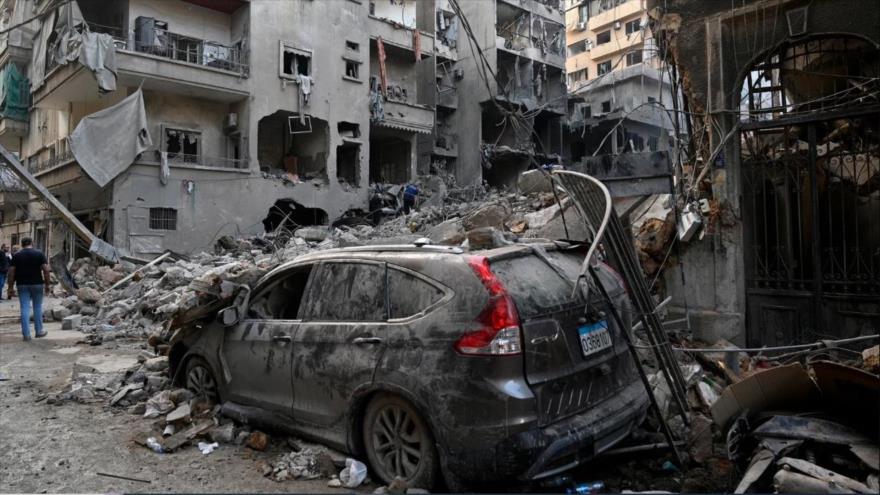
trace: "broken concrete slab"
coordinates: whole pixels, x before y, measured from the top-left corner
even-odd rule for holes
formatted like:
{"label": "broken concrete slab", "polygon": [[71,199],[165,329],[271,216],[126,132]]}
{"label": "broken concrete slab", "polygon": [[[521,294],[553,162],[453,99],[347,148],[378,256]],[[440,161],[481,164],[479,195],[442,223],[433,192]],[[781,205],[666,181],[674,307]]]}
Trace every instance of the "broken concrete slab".
{"label": "broken concrete slab", "polygon": [[517,187],[520,193],[525,194],[548,192],[552,192],[552,183],[547,172],[535,169],[523,172],[519,177],[517,183]]}
{"label": "broken concrete slab", "polygon": [[504,222],[510,215],[510,210],[506,205],[500,204],[490,204],[480,208],[466,216],[462,221],[465,229],[470,230],[483,227],[493,227],[502,230],[504,227]]}
{"label": "broken concrete slab", "polygon": [[84,303],[88,304],[92,304],[96,303],[101,300],[101,294],[95,289],[87,287],[82,287],[76,291],[76,296]]}
{"label": "broken concrete slab", "polygon": [[83,316],[79,314],[64,317],[61,321],[62,322],[61,329],[64,330],[76,330],[80,328],[82,324]]}
{"label": "broken concrete slab", "polygon": [[135,356],[119,355],[88,355],[78,359],[74,365],[74,373],[114,373],[123,372],[138,365],[137,360]]}
{"label": "broken concrete slab", "polygon": [[294,236],[302,239],[309,242],[321,242],[327,239],[329,233],[324,229],[317,228],[311,227],[305,227],[298,229],[294,232]]}
{"label": "broken concrete slab", "polygon": [[166,415],[166,422],[171,423],[177,421],[188,419],[191,415],[191,409],[189,404],[184,403]]}
{"label": "broken concrete slab", "polygon": [[155,358],[147,359],[144,363],[144,368],[148,371],[156,372],[165,370],[169,368],[169,360],[167,356],[160,356]]}
{"label": "broken concrete slab", "polygon": [[428,232],[428,236],[433,243],[447,245],[458,245],[465,240],[465,232],[461,218],[453,218],[436,225]]}

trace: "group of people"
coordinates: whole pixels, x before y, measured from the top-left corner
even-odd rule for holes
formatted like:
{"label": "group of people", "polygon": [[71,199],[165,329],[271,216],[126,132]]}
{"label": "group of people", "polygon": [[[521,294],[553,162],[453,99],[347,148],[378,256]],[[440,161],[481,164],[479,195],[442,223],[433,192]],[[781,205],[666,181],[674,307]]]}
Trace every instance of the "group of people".
{"label": "group of people", "polygon": [[33,242],[31,238],[26,237],[21,239],[21,248],[10,253],[7,245],[3,244],[0,248],[0,297],[2,300],[2,286],[7,285],[7,298],[11,299],[18,295],[20,305],[21,327],[24,341],[30,341],[31,337],[29,325],[32,307],[34,316],[35,337],[40,338],[45,337],[48,333],[43,329],[42,320],[42,303],[44,291],[47,296],[50,292],[50,275],[48,262],[44,254],[33,246]]}

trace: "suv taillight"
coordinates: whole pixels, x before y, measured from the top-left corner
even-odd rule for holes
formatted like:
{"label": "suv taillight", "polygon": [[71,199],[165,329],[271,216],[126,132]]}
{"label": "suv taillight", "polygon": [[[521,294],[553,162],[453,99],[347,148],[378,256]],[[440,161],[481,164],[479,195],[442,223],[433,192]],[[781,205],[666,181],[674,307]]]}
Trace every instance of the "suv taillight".
{"label": "suv taillight", "polygon": [[490,298],[486,306],[477,317],[477,322],[482,325],[480,328],[467,332],[456,341],[455,348],[459,353],[467,355],[484,355],[495,356],[521,354],[520,321],[513,301],[501,282],[491,270],[487,258],[480,256],[471,256],[467,258],[470,266],[488,291]]}

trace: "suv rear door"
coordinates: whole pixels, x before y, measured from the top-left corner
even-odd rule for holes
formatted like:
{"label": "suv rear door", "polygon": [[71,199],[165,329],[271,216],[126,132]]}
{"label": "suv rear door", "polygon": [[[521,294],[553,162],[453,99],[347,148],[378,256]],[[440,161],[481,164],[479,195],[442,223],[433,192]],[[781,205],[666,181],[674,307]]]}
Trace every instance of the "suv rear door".
{"label": "suv rear door", "polygon": [[[580,292],[572,299],[572,288],[580,266],[580,258],[557,251],[550,251],[541,256],[535,254],[493,261],[490,265],[516,303],[522,325],[526,379],[538,401],[540,425],[545,425],[591,407],[611,396],[636,378],[633,365],[620,328],[614,322],[608,305],[595,288],[586,302]],[[623,290],[607,267],[600,265],[598,273],[613,300],[626,301],[621,295]],[[622,302],[618,308],[625,322],[629,321],[629,307]],[[584,311],[588,304],[596,318],[592,318]]]}
{"label": "suv rear door", "polygon": [[341,420],[348,414],[349,401],[354,391],[372,382],[374,371],[384,347],[382,331],[387,319],[386,263],[362,260],[324,261],[317,267],[313,282],[305,300],[304,320],[296,334],[294,343],[293,384],[295,395],[293,415],[297,421],[337,429],[345,428]]}

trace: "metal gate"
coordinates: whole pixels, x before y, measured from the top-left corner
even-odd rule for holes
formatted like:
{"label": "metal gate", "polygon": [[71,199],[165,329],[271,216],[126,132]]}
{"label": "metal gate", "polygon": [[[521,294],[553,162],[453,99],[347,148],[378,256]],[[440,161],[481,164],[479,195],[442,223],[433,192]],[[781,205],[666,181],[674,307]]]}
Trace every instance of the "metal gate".
{"label": "metal gate", "polygon": [[880,115],[876,112],[862,115],[852,114],[828,120],[803,121],[784,126],[770,121],[743,126],[741,145],[743,226],[747,293],[747,338],[749,346],[803,343],[828,338],[843,338],[876,333],[880,327]]}

